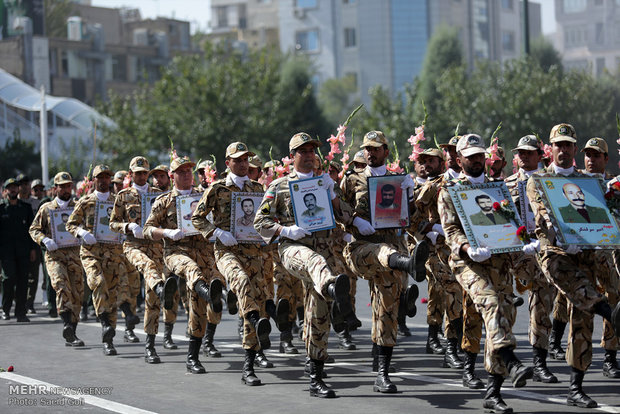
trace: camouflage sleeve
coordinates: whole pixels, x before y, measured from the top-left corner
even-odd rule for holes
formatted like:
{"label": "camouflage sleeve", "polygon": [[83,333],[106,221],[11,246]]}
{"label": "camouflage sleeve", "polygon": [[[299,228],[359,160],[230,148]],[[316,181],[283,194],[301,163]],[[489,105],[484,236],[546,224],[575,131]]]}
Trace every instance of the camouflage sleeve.
{"label": "camouflage sleeve", "polygon": [[352,225],[354,217],[354,210],[352,206],[344,200],[344,194],[340,187],[334,187],[334,191],[338,200],[338,208],[334,208],[334,216],[337,222],[346,225]]}
{"label": "camouflage sleeve", "polygon": [[277,218],[278,204],[283,202],[278,195],[278,188],[280,181],[276,181],[271,184],[265,193],[261,202],[261,204],[255,216],[254,223],[254,228],[261,236],[266,243],[272,243],[282,227],[278,222]]}
{"label": "camouflage sleeve", "polygon": [[535,217],[535,223],[536,227],[535,232],[537,239],[540,241],[541,249],[549,246],[553,246],[555,241],[555,232],[551,226],[547,224],[550,223],[547,210],[537,189],[533,176],[528,179],[526,192]]}
{"label": "camouflage sleeve", "polygon": [[192,223],[197,231],[198,230],[207,240],[215,230],[216,226],[207,219],[208,214],[214,210],[217,199],[217,195],[216,186],[211,185],[203,194],[192,216]]}
{"label": "camouflage sleeve", "polygon": [[79,199],[74,208],[73,212],[69,218],[66,224],[66,229],[69,233],[75,237],[79,237],[78,234],[78,230],[83,227],[84,221],[85,211],[85,202],[87,199],[87,197],[82,197],[84,198]]}
{"label": "camouflage sleeve", "polygon": [[153,204],[151,211],[145,223],[143,230],[143,234],[146,239],[155,240],[153,237],[153,230],[160,228],[166,228],[165,226],[167,210],[167,201],[169,194],[167,194],[158,197]]}
{"label": "camouflage sleeve", "polygon": [[115,198],[113,210],[110,216],[109,226],[112,231],[119,233],[127,234],[127,223],[123,222],[125,215],[125,200],[124,193],[120,193]]}
{"label": "camouflage sleeve", "polygon": [[34,242],[41,245],[42,240],[46,237],[51,237],[51,234],[49,224],[49,212],[47,208],[47,203],[42,207],[44,208],[39,208],[37,212],[29,229],[29,233]]}
{"label": "camouflage sleeve", "polygon": [[463,231],[460,221],[452,200],[448,191],[446,188],[442,188],[439,194],[438,209],[447,244],[450,248],[453,255],[460,257],[461,248],[465,244],[469,243],[469,242]]}

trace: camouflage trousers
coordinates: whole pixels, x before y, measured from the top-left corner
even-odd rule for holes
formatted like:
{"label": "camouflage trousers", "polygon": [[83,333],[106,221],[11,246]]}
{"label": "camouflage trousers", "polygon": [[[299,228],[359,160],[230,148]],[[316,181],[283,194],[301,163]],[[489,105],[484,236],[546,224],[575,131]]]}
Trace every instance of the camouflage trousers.
{"label": "camouflage trousers", "polygon": [[396,346],[397,330],[397,322],[400,299],[400,295],[403,289],[403,272],[389,268],[388,261],[389,256],[394,253],[403,253],[393,246],[383,243],[372,243],[358,240],[345,246],[344,255],[348,267],[359,277],[368,280],[372,306],[372,320],[371,337],[374,344],[391,347]]}
{"label": "camouflage trousers", "polygon": [[131,309],[134,314],[136,313],[137,303],[137,297],[140,292],[141,282],[141,277],[140,273],[137,269],[127,258],[124,254],[122,254],[125,264],[126,271],[124,275],[121,275],[119,282],[119,286],[118,301],[119,305],[126,302],[129,303]]}
{"label": "camouflage trousers", "polygon": [[484,323],[482,316],[478,311],[474,302],[468,294],[463,293],[463,337],[461,343],[462,349],[468,352],[478,354],[480,353],[480,347],[482,335],[482,330]]}
{"label": "camouflage trousers", "polygon": [[297,308],[304,308],[304,291],[305,289],[301,279],[293,276],[284,268],[278,252],[276,251],[273,256],[273,264],[275,283],[277,287],[276,294],[276,300],[285,299],[290,303],[289,322],[294,322],[297,316],[296,311]]}
{"label": "camouflage trousers", "polygon": [[[140,244],[124,243],[123,248],[124,253],[128,261],[144,276],[145,282],[145,303],[144,326],[145,333],[150,334],[157,334],[161,307],[160,300],[154,290],[157,285],[165,280],[163,258],[163,247],[159,244]],[[177,317],[178,303],[180,296],[177,290],[174,297],[173,309],[167,310],[164,309],[164,322],[169,322],[174,323]]]}
{"label": "camouflage trousers", "polygon": [[88,247],[82,246],[80,250],[80,258],[87,277],[87,283],[92,293],[93,306],[98,316],[103,313],[107,313],[112,327],[116,328],[119,284],[121,276],[127,271],[125,267],[126,261],[123,254],[121,245],[106,245],[100,243]]}
{"label": "camouflage trousers", "polygon": [[[608,302],[613,309],[619,301],[619,285],[618,274],[615,268],[613,256],[612,252],[608,250],[596,251],[597,271],[596,276],[600,291],[604,292]],[[618,340],[614,333],[613,328],[608,320],[603,320],[603,331],[600,346],[606,350],[617,350],[619,345]]]}
{"label": "camouflage trousers", "polygon": [[265,295],[266,299],[274,299],[275,295],[274,277],[275,267],[275,260],[274,255],[278,255],[277,250],[277,245],[269,245],[261,248],[261,252],[263,260],[263,272],[265,281],[264,285]]}
{"label": "camouflage trousers", "polygon": [[190,298],[189,305],[188,327],[187,331],[189,335],[202,338],[205,334],[207,319],[207,308],[210,308],[205,300],[200,297],[194,290],[195,283],[199,280],[204,280],[208,285],[212,276],[212,270],[208,266],[208,260],[202,249],[197,246],[183,246],[175,249],[171,249],[164,252],[164,265],[174,274],[186,280]]}
{"label": "camouflage trousers", "polygon": [[333,248],[333,252],[337,259],[336,264],[334,271],[339,274],[346,274],[349,276],[350,286],[350,294],[352,309],[355,310],[356,301],[357,281],[357,277],[353,271],[347,266],[346,261],[343,254],[346,243],[339,244],[335,244]]}
{"label": "camouflage trousers", "polygon": [[562,292],[556,289],[556,293],[554,301],[552,315],[554,319],[564,323],[568,323],[569,319],[568,312],[568,301],[565,295],[562,294]]}
{"label": "camouflage trousers", "polygon": [[257,350],[261,348],[254,328],[245,316],[249,313],[255,311],[264,316],[265,303],[266,299],[264,286],[265,282],[263,274],[263,263],[260,246],[253,244],[241,244],[231,247],[219,247],[214,250],[217,267],[228,283],[229,288],[236,294],[238,303],[239,315],[243,317],[244,323],[243,348]]}
{"label": "camouflage trousers", "polygon": [[279,252],[282,264],[286,271],[303,282],[305,293],[305,313],[304,336],[307,355],[312,359],[325,361],[328,357],[327,349],[330,326],[329,304],[331,300],[327,292],[328,285],[334,282],[337,275],[333,270],[336,261],[329,240],[325,238],[315,238],[311,247],[286,241],[280,243]]}
{"label": "camouflage trousers", "polygon": [[70,312],[72,316],[72,322],[78,323],[84,291],[84,283],[82,266],[79,255],[79,249],[75,248],[64,248],[54,252],[46,252],[44,256],[45,265],[49,274],[51,285],[56,293],[56,305],[58,313]]}
{"label": "camouflage trousers", "polygon": [[512,332],[512,327],[516,318],[516,312],[513,302],[512,279],[509,273],[510,261],[501,257],[495,256],[483,263],[472,263],[468,265],[460,266],[454,269],[456,278],[472,301],[476,309],[483,319],[486,332],[485,351],[485,369],[492,374],[507,375],[507,370],[499,355],[499,350],[503,348],[515,349],[516,345],[516,339]]}

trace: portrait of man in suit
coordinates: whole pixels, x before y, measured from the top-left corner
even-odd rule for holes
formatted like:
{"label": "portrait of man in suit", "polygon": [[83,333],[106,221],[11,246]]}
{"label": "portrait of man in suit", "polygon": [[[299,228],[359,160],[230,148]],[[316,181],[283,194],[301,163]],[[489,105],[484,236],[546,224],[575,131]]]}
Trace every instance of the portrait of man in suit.
{"label": "portrait of man in suit", "polygon": [[65,226],[69,218],[69,214],[65,213],[63,213],[62,212],[61,217],[62,222],[57,225],[56,230],[59,232],[63,233],[67,232],[66,228]]}
{"label": "portrait of man in suit", "polygon": [[609,223],[609,219],[605,209],[586,205],[585,198],[585,194],[579,186],[573,183],[565,183],[562,188],[564,197],[568,200],[569,204],[558,209],[564,223]]}
{"label": "portrait of man in suit", "polygon": [[470,215],[470,220],[472,225],[487,226],[501,224],[508,224],[509,220],[501,214],[493,210],[493,201],[487,194],[482,194],[475,197],[475,201],[481,210],[477,213]]}
{"label": "portrait of man in suit", "polygon": [[386,184],[381,187],[380,193],[381,195],[381,200],[377,205],[377,209],[390,210],[400,210],[400,205],[395,202],[396,192],[395,187],[391,184]]}
{"label": "portrait of man in suit", "polygon": [[190,212],[183,216],[183,220],[187,221],[191,221],[192,216],[199,202],[199,201],[197,198],[190,203]]}
{"label": "portrait of man in suit", "polygon": [[320,214],[325,210],[317,204],[316,196],[312,193],[308,193],[303,196],[303,201],[306,207],[306,211],[302,212],[302,216],[307,217],[314,217]]}

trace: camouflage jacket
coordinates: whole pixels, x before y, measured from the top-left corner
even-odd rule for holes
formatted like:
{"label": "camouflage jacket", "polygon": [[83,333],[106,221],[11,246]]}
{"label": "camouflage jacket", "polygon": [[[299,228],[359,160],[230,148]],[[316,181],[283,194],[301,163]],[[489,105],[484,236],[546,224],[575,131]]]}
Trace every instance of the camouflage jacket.
{"label": "camouflage jacket", "polygon": [[[75,237],[79,237],[78,230],[81,228],[89,232],[95,236],[95,206],[98,200],[95,192],[83,197],[78,200],[70,217],[66,225],[66,230]],[[95,246],[99,246],[100,242],[93,245],[82,244],[82,248],[89,250]],[[114,195],[110,192],[106,201],[113,202],[114,200]]]}
{"label": "camouflage jacket", "polygon": [[[34,218],[29,230],[29,234],[34,241],[45,249],[45,245],[41,242],[45,237],[52,238],[52,234],[50,216],[50,210],[55,210],[60,208],[55,198],[54,200],[48,202],[41,205]],[[70,199],[67,208],[74,207],[76,203],[74,199]],[[67,253],[67,249],[71,249],[77,252],[80,248],[77,246],[73,246],[62,250]],[[49,255],[56,252],[48,252]]]}
{"label": "camouflage jacket", "polygon": [[[299,179],[297,172],[293,169],[290,174],[286,176],[273,181],[265,193],[259,209],[255,217],[254,226],[258,233],[262,236],[266,243],[271,243],[276,239],[276,235],[282,227],[294,225],[295,221],[294,210],[289,188],[289,181],[294,181]],[[345,223],[352,221],[351,208],[340,200],[340,210],[333,208],[335,219],[340,222]],[[331,230],[315,231],[311,235],[295,241],[296,244],[301,244],[312,246],[316,238],[325,238],[331,236]],[[287,239],[280,241],[284,243],[290,242],[290,240]],[[335,189],[337,197],[340,192]]]}
{"label": "camouflage jacket", "polygon": [[[126,235],[125,243],[143,244],[152,242],[142,239],[135,238],[132,231],[127,227],[131,223],[135,223],[141,226],[141,216],[142,212],[141,195],[137,189],[133,187],[129,187],[120,191],[116,196],[113,210],[110,217],[110,228],[112,231]],[[162,191],[157,188],[149,185],[147,193],[158,193]]]}
{"label": "camouflage jacket", "polygon": [[[443,173],[437,177],[429,180],[414,191],[415,203],[416,209],[410,220],[410,225],[408,229],[409,235],[419,240],[423,239],[427,233],[424,230],[428,225],[441,224],[438,209],[437,207],[440,189],[448,180]],[[445,243],[445,238],[440,235],[437,239],[437,243],[434,247],[437,249]]]}

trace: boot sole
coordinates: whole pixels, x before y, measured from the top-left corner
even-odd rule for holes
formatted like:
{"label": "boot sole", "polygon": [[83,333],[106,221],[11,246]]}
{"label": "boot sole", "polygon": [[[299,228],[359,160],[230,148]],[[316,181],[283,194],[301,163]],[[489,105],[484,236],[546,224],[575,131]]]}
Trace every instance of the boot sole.
{"label": "boot sole", "polygon": [[276,308],[275,317],[275,322],[277,327],[281,332],[286,331],[291,327],[288,320],[290,309],[290,305],[288,299],[280,299],[277,304]]}
{"label": "boot sole", "polygon": [[207,371],[203,368],[202,370],[194,370],[190,368],[187,368],[187,372],[191,374],[205,374],[206,372]]}
{"label": "boot sole", "polygon": [[407,288],[405,293],[406,303],[405,302],[406,309],[406,315],[409,317],[413,317],[417,314],[417,309],[415,303],[419,295],[419,289],[417,285],[413,284]]}
{"label": "boot sole", "polygon": [[329,390],[331,391],[325,394],[320,394],[317,392],[310,391],[310,395],[311,397],[326,398],[336,398],[336,395],[334,391],[333,390]]}
{"label": "boot sole", "polygon": [[261,318],[258,323],[256,327],[256,334],[258,338],[261,349],[269,349],[271,346],[269,335],[271,331],[271,326],[268,319],[264,318]]}
{"label": "boot sole", "polygon": [[215,313],[220,313],[222,310],[222,284],[219,279],[215,278],[210,282],[209,287],[209,297],[210,303],[212,308]]}
{"label": "boot sole", "polygon": [[397,393],[397,388],[381,388],[375,385],[373,385],[373,391],[375,392],[392,394],[393,393]]}
{"label": "boot sole", "polygon": [[414,259],[412,269],[411,267],[409,273],[413,275],[415,282],[423,282],[426,278],[426,271],[425,264],[429,256],[430,250],[428,243],[424,240],[421,240],[416,246],[412,255]]}
{"label": "boot sole", "polygon": [[163,303],[164,309],[169,310],[173,309],[174,305],[174,295],[178,289],[177,283],[175,277],[169,277],[164,283],[164,299]]}
{"label": "boot sole", "polygon": [[245,381],[247,380],[243,378],[242,377],[241,382],[248,386],[258,386],[262,385],[262,382],[260,380],[254,381]]}
{"label": "boot sole", "polygon": [[235,293],[231,290],[229,289],[227,292],[226,300],[228,312],[230,315],[234,315],[238,313],[237,297]]}
{"label": "boot sole", "polygon": [[599,405],[595,402],[591,405],[575,402],[567,400],[567,405],[570,406],[574,406],[582,408],[597,408],[598,406]]}

